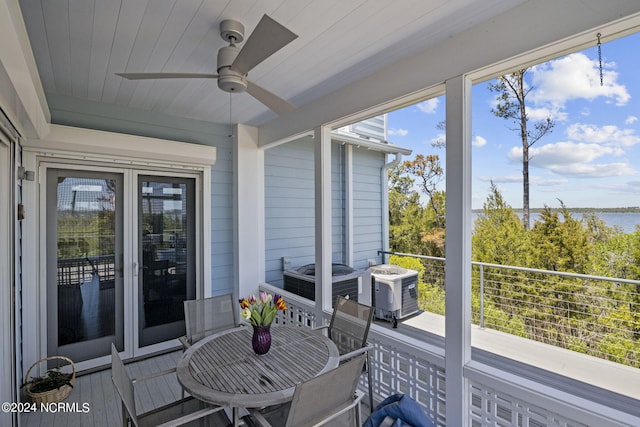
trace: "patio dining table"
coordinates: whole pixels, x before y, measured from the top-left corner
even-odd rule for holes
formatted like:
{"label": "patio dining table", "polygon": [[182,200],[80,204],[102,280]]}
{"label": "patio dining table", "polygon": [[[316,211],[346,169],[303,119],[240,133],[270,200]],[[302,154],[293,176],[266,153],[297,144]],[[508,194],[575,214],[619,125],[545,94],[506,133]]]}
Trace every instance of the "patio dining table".
{"label": "patio dining table", "polygon": [[208,403],[233,408],[233,425],[238,426],[238,408],[257,408],[280,404],[291,401],[296,385],[338,366],[339,354],[337,347],[329,338],[309,328],[297,326],[272,325],[271,329],[272,343],[269,352],[263,355],[255,355],[251,343],[252,327],[238,327],[204,338],[185,351],[177,364],[177,377],[183,388],[195,398]]}

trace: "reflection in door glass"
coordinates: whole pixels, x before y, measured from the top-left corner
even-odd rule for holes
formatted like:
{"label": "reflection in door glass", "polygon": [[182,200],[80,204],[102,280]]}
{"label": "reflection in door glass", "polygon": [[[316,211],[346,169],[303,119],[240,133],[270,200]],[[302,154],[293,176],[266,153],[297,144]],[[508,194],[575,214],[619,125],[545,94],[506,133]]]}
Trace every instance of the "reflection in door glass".
{"label": "reflection in door glass", "polygon": [[116,209],[115,202],[116,182],[112,179],[103,179],[68,177],[59,177],[57,185],[57,279],[58,301],[58,346],[87,341],[115,334],[115,275]]}
{"label": "reflection in door glass", "polygon": [[194,289],[193,270],[188,256],[193,246],[191,234],[193,209],[189,205],[193,196],[190,180],[168,179],[161,181],[141,180],[140,221],[142,237],[142,257],[141,261],[142,281],[141,345],[147,345],[184,335],[184,300],[193,298]]}

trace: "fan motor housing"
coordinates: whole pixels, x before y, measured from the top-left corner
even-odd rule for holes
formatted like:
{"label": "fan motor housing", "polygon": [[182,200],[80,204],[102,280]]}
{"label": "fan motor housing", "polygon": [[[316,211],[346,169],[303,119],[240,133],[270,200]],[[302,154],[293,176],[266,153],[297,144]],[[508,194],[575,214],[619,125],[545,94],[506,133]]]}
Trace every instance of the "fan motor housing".
{"label": "fan motor housing", "polygon": [[[219,74],[217,82],[219,88],[223,91],[233,93],[246,91],[247,87],[247,81],[241,76],[236,73],[231,72],[227,69],[223,69]],[[224,73],[224,71],[228,71],[228,73]]]}
{"label": "fan motor housing", "polygon": [[230,68],[237,56],[241,49],[233,45],[229,45],[219,49],[217,56],[217,70],[219,73],[225,68]]}
{"label": "fan motor housing", "polygon": [[217,58],[218,66],[217,70],[219,75],[217,83],[219,88],[224,91],[232,93],[237,92],[244,92],[247,88],[247,80],[239,73],[231,69],[231,67],[240,50],[239,48],[233,45],[230,45],[219,49]]}

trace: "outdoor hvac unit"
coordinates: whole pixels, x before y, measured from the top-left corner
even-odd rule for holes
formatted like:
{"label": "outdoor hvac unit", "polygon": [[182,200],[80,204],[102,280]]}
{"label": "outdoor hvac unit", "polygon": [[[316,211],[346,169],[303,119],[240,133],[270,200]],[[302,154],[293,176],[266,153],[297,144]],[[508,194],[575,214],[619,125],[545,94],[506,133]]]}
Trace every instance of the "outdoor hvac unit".
{"label": "outdoor hvac unit", "polygon": [[393,328],[397,327],[397,321],[419,311],[418,306],[417,284],[418,280],[418,272],[397,266],[385,264],[369,267],[370,274],[371,272],[373,306],[375,307],[375,317],[393,322]]}
{"label": "outdoor hvac unit", "polygon": [[[369,272],[365,270],[357,270],[344,264],[334,264],[332,266],[332,303],[340,295],[359,302],[369,304],[371,298],[368,287],[362,284],[369,284]],[[288,270],[283,273],[284,286],[284,290],[291,292],[311,300],[315,300],[315,264],[308,264],[296,269]]]}

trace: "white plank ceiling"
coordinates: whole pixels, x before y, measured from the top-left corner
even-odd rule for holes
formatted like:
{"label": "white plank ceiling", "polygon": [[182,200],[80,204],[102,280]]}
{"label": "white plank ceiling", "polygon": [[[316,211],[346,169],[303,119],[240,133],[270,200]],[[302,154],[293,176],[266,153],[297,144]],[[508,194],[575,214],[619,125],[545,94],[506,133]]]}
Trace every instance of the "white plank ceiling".
{"label": "white plank ceiling", "polygon": [[250,71],[248,78],[297,106],[301,106],[353,82],[393,62],[411,55],[519,4],[524,0],[160,0],[19,0],[43,87],[47,95],[52,94],[217,123],[245,123],[257,126],[277,117],[273,112],[246,93],[229,94],[220,90],[214,79],[128,81],[114,74],[118,72],[187,72],[216,73],[217,50],[228,44],[219,36],[219,23],[225,19],[239,20],[245,27],[245,39],[250,35],[263,14],[267,14],[297,34],[298,38]]}

